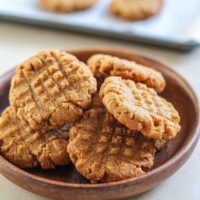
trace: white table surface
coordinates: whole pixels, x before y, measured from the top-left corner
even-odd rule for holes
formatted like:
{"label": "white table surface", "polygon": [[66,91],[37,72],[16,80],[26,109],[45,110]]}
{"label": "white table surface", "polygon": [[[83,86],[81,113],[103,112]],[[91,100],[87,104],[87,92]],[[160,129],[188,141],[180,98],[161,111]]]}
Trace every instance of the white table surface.
{"label": "white table surface", "polygon": [[[106,39],[101,39],[94,37],[71,33],[56,31],[28,26],[3,22],[0,21],[0,74],[1,74],[11,68],[38,51],[49,48],[64,49],[69,49],[89,47],[124,47],[139,53],[159,60],[171,66],[186,78],[194,88],[198,95],[200,96],[200,48],[188,53],[178,52],[171,50],[162,49],[119,42]],[[200,175],[199,171],[200,167],[200,142],[191,157],[188,161],[179,171],[169,178],[158,187],[151,191],[134,198],[130,198],[133,200],[181,200],[185,199],[200,200]],[[47,199],[29,192],[15,185],[0,175],[0,200],[47,200]]]}

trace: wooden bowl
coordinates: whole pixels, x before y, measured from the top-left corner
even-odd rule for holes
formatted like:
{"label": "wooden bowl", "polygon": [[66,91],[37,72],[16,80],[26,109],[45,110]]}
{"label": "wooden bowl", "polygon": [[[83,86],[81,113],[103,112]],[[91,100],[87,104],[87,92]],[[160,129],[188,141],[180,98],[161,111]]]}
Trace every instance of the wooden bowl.
{"label": "wooden bowl", "polygon": [[[6,177],[13,182],[28,190],[41,195],[55,199],[63,200],[80,199],[100,200],[105,199],[117,199],[124,198],[140,194],[153,188],[177,171],[187,160],[193,151],[197,143],[199,136],[199,111],[197,98],[192,89],[184,79],[173,70],[161,63],[130,52],[127,52],[123,50],[99,49],[81,49],[83,50],[69,51],[72,53],[85,63],[91,55],[98,53],[104,53],[135,61],[141,64],[149,66],[162,72],[167,80],[167,87],[162,96],[171,101],[179,112],[181,117],[181,123],[182,129],[176,138],[168,143],[164,149],[157,153],[154,168],[142,177],[129,179],[117,182],[98,184],[91,184],[76,171],[72,165],[64,167],[59,167],[54,170],[47,170],[47,171],[39,169],[23,170],[15,166],[0,156],[0,172]],[[0,99],[1,103],[0,108],[1,112],[8,104],[8,93],[10,85],[10,79],[14,73],[14,69],[0,77]]]}

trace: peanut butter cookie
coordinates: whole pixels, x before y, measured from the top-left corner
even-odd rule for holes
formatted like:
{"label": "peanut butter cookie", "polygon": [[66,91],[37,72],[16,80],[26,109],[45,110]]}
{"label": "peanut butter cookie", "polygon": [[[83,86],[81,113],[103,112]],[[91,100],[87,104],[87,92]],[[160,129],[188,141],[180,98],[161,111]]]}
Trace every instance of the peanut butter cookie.
{"label": "peanut butter cookie", "polygon": [[125,79],[130,79],[136,82],[140,82],[144,83],[150,87],[154,88],[156,91],[161,92],[163,91],[166,85],[165,79],[164,78],[161,73],[153,69],[136,63],[136,62],[118,58],[119,57],[114,57],[109,55],[97,54],[95,55],[94,55],[89,59],[87,63],[92,72],[97,79],[99,83],[98,85],[99,85],[103,82],[102,79],[110,75],[115,76],[120,76]]}
{"label": "peanut butter cookie", "polygon": [[26,61],[17,68],[16,73],[12,80],[10,92],[10,103],[19,118],[33,129],[38,130],[48,130],[57,128],[67,123],[72,123],[80,117],[85,109],[90,105],[92,96],[96,91],[96,81],[89,69],[84,63],[78,61],[76,57],[67,53],[54,50],[47,50],[39,53]]}
{"label": "peanut butter cookie", "polygon": [[173,106],[173,105],[163,98],[157,95],[154,89],[149,88],[144,84],[140,83],[136,83],[130,80],[123,80],[122,78],[118,77],[111,76],[106,79],[102,85],[100,91],[100,97],[103,103],[111,114],[120,122],[125,125],[132,130],[136,130],[142,132],[145,136],[156,139],[161,140],[169,140],[176,136],[176,134],[180,131],[180,127],[179,123],[180,121],[180,117],[178,113]]}
{"label": "peanut butter cookie", "polygon": [[125,19],[132,20],[140,20],[148,18],[157,14],[161,9],[163,5],[163,0],[112,0],[110,8],[110,12],[115,15],[119,16]]}
{"label": "peanut butter cookie", "polygon": [[87,9],[91,7],[95,4],[97,0],[39,0],[40,6],[44,9],[51,11],[60,12],[71,12],[81,10]]}
{"label": "peanut butter cookie", "polygon": [[14,164],[21,168],[30,168],[39,166],[44,169],[48,169],[53,168],[58,165],[65,165],[70,162],[69,157],[67,152],[68,138],[69,136],[68,131],[69,127],[65,126],[63,128],[46,132],[40,131],[34,131],[27,125],[23,124],[21,120],[17,118],[11,107],[8,107],[3,113],[0,119],[0,153],[8,160]]}
{"label": "peanut butter cookie", "polygon": [[123,179],[137,177],[143,175],[147,169],[152,168],[154,162],[155,148],[155,144],[153,140],[146,138],[141,134],[129,130],[124,126],[117,122],[117,120],[103,108],[95,108],[85,112],[81,120],[74,125],[70,130],[70,139],[68,147],[68,152],[71,159],[77,170],[84,176],[92,182],[107,182],[123,180]]}

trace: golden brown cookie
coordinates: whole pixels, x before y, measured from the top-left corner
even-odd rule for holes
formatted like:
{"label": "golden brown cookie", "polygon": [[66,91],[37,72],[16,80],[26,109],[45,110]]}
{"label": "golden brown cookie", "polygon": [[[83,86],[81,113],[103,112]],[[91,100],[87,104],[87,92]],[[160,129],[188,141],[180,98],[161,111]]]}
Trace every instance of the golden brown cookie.
{"label": "golden brown cookie", "polygon": [[48,130],[57,128],[66,123],[72,123],[82,115],[83,110],[87,108],[90,104],[92,95],[96,92],[96,81],[89,69],[84,63],[78,61],[76,57],[67,53],[54,50],[47,50],[39,53],[26,61],[17,68],[16,73],[12,80],[10,92],[10,102],[18,117],[33,129],[38,130]]}
{"label": "golden brown cookie", "polygon": [[158,14],[161,9],[163,5],[163,0],[112,0],[110,7],[110,12],[115,15],[119,16],[122,18],[129,20],[140,20],[148,18],[157,14]]}
{"label": "golden brown cookie", "polygon": [[174,138],[180,130],[180,124],[179,126],[180,118],[178,113],[175,109],[172,104],[157,94],[154,89],[149,88],[144,84],[140,83],[136,83],[130,80],[123,80],[122,78],[118,77],[111,76],[106,79],[102,85],[100,91],[100,97],[103,103],[111,114],[120,122],[125,125],[132,130],[136,130],[142,132],[145,136],[156,139],[161,140],[161,139],[168,140]]}
{"label": "golden brown cookie", "polygon": [[53,168],[58,165],[65,165],[70,162],[69,157],[67,151],[68,140],[69,136],[68,131],[69,127],[65,126],[63,128],[46,132],[40,131],[34,131],[29,127],[21,122],[21,120],[17,118],[11,107],[8,107],[3,113],[0,119],[0,153],[8,160],[14,164],[22,168],[30,168],[39,166],[44,169],[48,169]]}
{"label": "golden brown cookie", "polygon": [[60,12],[71,12],[81,10],[87,9],[95,5],[95,4],[97,0],[39,0],[40,5],[43,9],[51,11]]}
{"label": "golden brown cookie", "polygon": [[144,174],[146,170],[152,168],[154,162],[155,148],[155,144],[153,140],[146,138],[141,134],[129,130],[124,126],[117,122],[117,120],[108,113],[105,108],[95,108],[85,112],[81,120],[74,125],[70,130],[70,139],[68,147],[68,152],[71,160],[80,174],[81,174],[92,182],[108,182],[121,180],[140,176]]}
{"label": "golden brown cookie", "polygon": [[97,79],[99,83],[98,85],[99,85],[103,82],[102,79],[110,75],[115,76],[120,76],[125,79],[130,79],[136,82],[141,82],[153,88],[159,92],[163,91],[166,85],[165,79],[164,78],[161,73],[151,68],[138,64],[133,61],[130,61],[116,57],[108,55],[101,54],[98,54],[94,55],[89,59],[87,63],[92,72]]}

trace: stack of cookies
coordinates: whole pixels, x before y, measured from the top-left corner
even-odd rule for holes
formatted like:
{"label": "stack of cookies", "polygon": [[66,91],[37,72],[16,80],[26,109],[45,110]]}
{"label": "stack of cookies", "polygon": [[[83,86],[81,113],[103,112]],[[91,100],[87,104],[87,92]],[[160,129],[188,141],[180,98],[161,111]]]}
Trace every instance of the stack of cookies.
{"label": "stack of cookies", "polygon": [[141,176],[153,167],[156,152],[163,148],[165,143],[175,137],[180,130],[180,116],[171,103],[158,95],[167,86],[162,74],[152,69],[134,62],[107,55],[97,54],[88,59],[87,65],[80,61],[74,56],[65,52],[54,50],[48,50],[39,53],[26,61],[17,68],[16,73],[12,80],[9,97],[10,105],[2,114],[0,121],[0,153],[9,161],[22,168],[40,167],[44,169],[50,169],[60,165],[66,165],[72,162],[78,172],[93,183],[102,182],[111,182]]}

